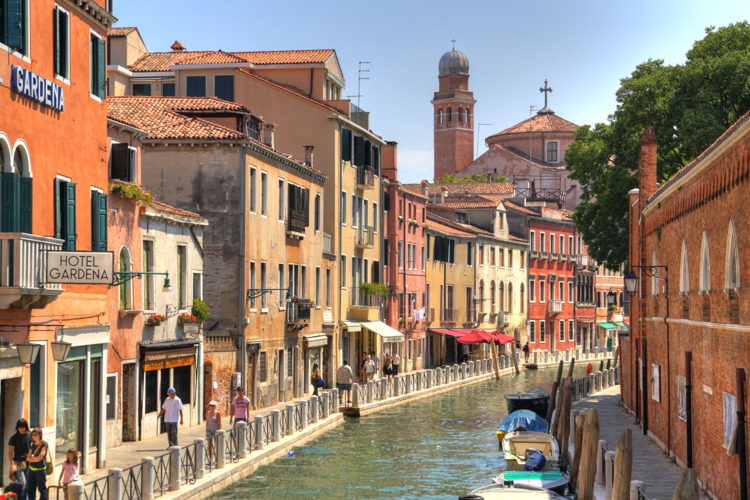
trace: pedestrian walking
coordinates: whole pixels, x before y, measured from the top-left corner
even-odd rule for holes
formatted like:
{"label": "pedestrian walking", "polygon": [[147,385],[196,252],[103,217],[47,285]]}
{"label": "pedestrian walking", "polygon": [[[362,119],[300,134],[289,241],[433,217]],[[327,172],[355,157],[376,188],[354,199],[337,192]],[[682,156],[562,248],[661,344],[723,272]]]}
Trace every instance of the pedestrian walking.
{"label": "pedestrian walking", "polygon": [[593,372],[593,367],[592,363],[589,362],[587,365],[586,370],[586,375],[591,375]]}
{"label": "pedestrian walking", "polygon": [[66,460],[62,463],[60,475],[58,481],[58,485],[62,486],[64,493],[64,498],[68,498],[68,486],[74,481],[80,480],[79,473],[79,464],[78,466],[79,455],[77,450],[71,447],[66,454]]}
{"label": "pedestrian walking", "polygon": [[250,402],[249,398],[245,395],[242,387],[237,387],[236,391],[237,395],[233,399],[230,408],[230,425],[232,425],[233,419],[235,424],[239,422],[248,422],[248,413]]}
{"label": "pedestrian walking", "polygon": [[361,357],[359,373],[359,378],[361,382],[365,382],[367,379],[367,374],[365,368],[365,366],[369,358],[368,354],[365,352],[363,352]]}
{"label": "pedestrian walking", "polygon": [[28,473],[26,459],[31,446],[31,438],[27,421],[21,417],[16,424],[16,433],[11,436],[8,443],[9,470],[11,479],[16,482],[22,484],[25,489]]}
{"label": "pedestrian walking", "polygon": [[365,380],[367,381],[372,380],[374,376],[376,371],[375,364],[372,360],[369,355],[367,355],[364,366]]}
{"label": "pedestrian walking", "polygon": [[35,500],[37,491],[39,492],[39,500],[48,500],[46,481],[48,453],[48,444],[42,439],[43,435],[41,428],[37,427],[31,431],[31,436],[32,442],[30,450],[28,451],[26,461],[28,465],[28,487],[27,494],[29,500]]}
{"label": "pedestrian walking", "polygon": [[527,341],[523,347],[524,359],[526,363],[528,363],[530,351],[529,344]]}
{"label": "pedestrian walking", "polygon": [[168,443],[169,447],[178,446],[178,424],[183,425],[183,405],[174,388],[170,387],[167,391],[167,397],[164,402],[158,416],[163,416],[167,431]]}
{"label": "pedestrian walking", "polygon": [[401,360],[400,356],[397,351],[396,351],[393,357],[392,366],[393,364],[393,373],[391,373],[395,376],[399,374],[400,364],[401,364]]}
{"label": "pedestrian walking", "polygon": [[221,415],[217,408],[217,402],[213,400],[209,402],[205,420],[206,422],[206,439],[208,443],[208,451],[209,461],[216,459],[213,454],[217,431],[222,428],[221,419]]}
{"label": "pedestrian walking", "polygon": [[370,351],[370,358],[372,361],[374,365],[375,369],[374,376],[372,377],[377,378],[378,375],[379,377],[380,369],[380,360],[379,358],[374,351]]}
{"label": "pedestrian walking", "polygon": [[339,391],[339,403],[347,405],[349,404],[349,397],[353,382],[354,382],[354,376],[351,368],[346,360],[344,360],[342,365],[338,369],[336,374],[337,388]]}
{"label": "pedestrian walking", "polygon": [[392,359],[389,353],[387,351],[384,356],[383,365],[383,377],[389,379],[390,379],[393,373],[393,368]]}
{"label": "pedestrian walking", "polygon": [[313,395],[318,397],[318,392],[320,388],[322,388],[324,384],[318,364],[314,363],[312,367],[311,382],[312,387],[313,385]]}

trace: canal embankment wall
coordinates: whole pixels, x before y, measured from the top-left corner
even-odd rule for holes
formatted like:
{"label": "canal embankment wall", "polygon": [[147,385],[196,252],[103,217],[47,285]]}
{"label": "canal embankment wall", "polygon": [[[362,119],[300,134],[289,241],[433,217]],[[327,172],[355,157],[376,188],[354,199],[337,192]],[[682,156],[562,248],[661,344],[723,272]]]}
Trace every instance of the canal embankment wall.
{"label": "canal embankment wall", "polygon": [[[288,455],[292,448],[300,446],[343,423],[345,413],[362,417],[373,413],[490,379],[495,376],[491,359],[485,359],[402,374],[392,378],[352,385],[351,405],[339,406],[339,395],[336,389],[321,391],[320,395],[292,403],[269,414],[256,417],[248,423],[240,422],[230,430],[220,430],[210,444],[203,437],[186,446],[170,448],[166,453],[151,457],[135,457],[131,467],[109,469],[108,474],[92,481],[70,484],[68,498],[94,500],[150,500],[157,497],[167,500],[206,499],[250,475],[258,468]],[[607,352],[582,353],[573,350],[536,356],[537,367],[556,366],[560,361],[593,362],[605,363],[612,355]],[[498,358],[500,376],[507,376],[516,372],[509,354]],[[600,373],[589,378],[591,390],[609,385]],[[516,362],[521,366],[520,355]]]}

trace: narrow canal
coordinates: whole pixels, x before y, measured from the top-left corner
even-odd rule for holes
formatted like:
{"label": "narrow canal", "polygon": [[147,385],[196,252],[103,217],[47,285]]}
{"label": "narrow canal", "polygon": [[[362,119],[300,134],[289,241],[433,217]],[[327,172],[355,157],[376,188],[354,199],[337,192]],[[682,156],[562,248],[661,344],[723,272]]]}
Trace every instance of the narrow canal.
{"label": "narrow canal", "polygon": [[[359,419],[347,418],[344,424],[301,447],[295,449],[294,455],[258,469],[256,473],[214,497],[222,499],[283,499],[287,498],[354,499],[454,499],[476,487],[489,483],[491,478],[504,464],[499,455],[495,429],[502,418],[507,415],[504,394],[542,385],[550,390],[556,369],[544,369],[536,371],[524,371],[518,376],[483,382],[387,410]],[[576,377],[585,373],[585,367],[576,367]]]}

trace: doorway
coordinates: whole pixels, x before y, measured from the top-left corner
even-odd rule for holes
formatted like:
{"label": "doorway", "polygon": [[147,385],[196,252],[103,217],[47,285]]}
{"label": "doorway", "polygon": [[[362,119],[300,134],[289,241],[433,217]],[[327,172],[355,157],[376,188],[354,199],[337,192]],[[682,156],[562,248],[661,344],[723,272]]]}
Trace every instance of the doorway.
{"label": "doorway", "polygon": [[135,441],[137,434],[136,424],[137,420],[137,384],[136,363],[123,363],[122,398],[122,441]]}

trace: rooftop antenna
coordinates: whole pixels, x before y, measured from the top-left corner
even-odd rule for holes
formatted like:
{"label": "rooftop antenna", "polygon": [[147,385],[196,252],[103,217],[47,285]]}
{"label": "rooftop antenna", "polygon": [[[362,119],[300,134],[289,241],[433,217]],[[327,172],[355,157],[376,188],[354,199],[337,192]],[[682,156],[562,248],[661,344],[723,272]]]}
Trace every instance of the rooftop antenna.
{"label": "rooftop antenna", "polygon": [[536,112],[539,108],[535,105],[530,105],[529,108],[529,115],[530,117],[533,116],[534,112]]}
{"label": "rooftop antenna", "polygon": [[350,95],[346,97],[351,98],[357,98],[357,108],[360,108],[360,100],[363,95],[361,93],[361,84],[362,80],[369,80],[370,78],[366,76],[363,76],[363,73],[368,73],[371,71],[368,69],[363,69],[363,65],[368,65],[371,63],[368,61],[358,61],[358,89],[356,95]]}
{"label": "rooftop antenna", "polygon": [[494,124],[488,123],[478,123],[477,126],[477,131],[476,150],[478,154],[479,149],[479,145],[480,131],[482,126],[491,126]]}

